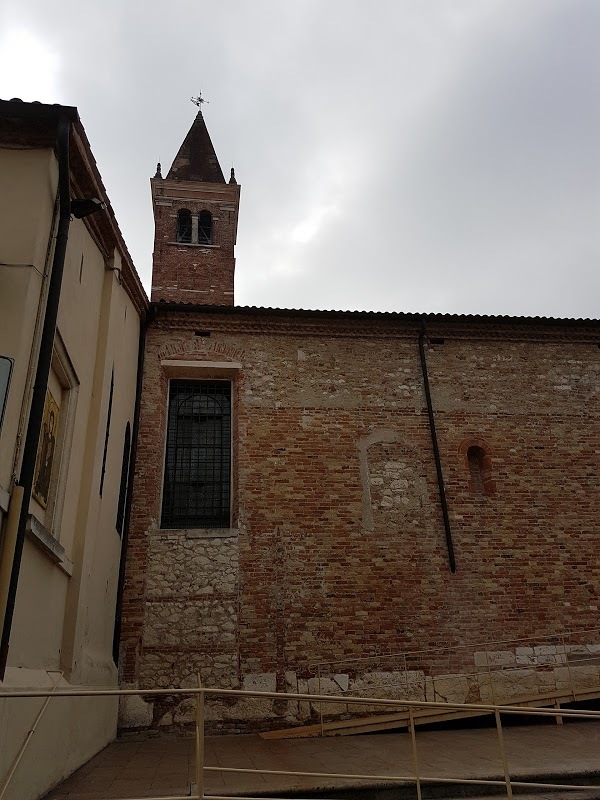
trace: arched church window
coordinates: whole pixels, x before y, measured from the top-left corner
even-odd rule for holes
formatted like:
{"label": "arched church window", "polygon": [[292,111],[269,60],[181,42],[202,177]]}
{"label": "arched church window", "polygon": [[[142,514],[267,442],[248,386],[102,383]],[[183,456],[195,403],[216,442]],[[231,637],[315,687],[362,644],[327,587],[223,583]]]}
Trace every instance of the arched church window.
{"label": "arched church window", "polygon": [[177,242],[187,243],[191,243],[192,239],[192,219],[191,212],[187,209],[180,209],[177,215],[177,231],[176,238]]}
{"label": "arched church window", "polygon": [[205,210],[200,213],[198,219],[198,244],[212,244],[212,214]]}

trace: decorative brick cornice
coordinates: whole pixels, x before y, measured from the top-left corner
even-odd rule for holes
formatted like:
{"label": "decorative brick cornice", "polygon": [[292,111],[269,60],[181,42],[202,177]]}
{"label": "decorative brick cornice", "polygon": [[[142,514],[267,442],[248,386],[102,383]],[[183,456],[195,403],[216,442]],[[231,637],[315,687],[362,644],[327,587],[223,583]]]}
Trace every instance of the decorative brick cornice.
{"label": "decorative brick cornice", "polygon": [[428,337],[458,340],[494,340],[524,342],[562,341],[586,343],[600,346],[600,322],[588,320],[566,320],[528,321],[524,318],[475,318],[467,322],[464,317],[450,318],[446,315],[405,315],[346,312],[294,312],[281,309],[247,309],[235,307],[223,314],[224,309],[192,307],[164,308],[157,305],[154,325],[165,330],[192,330],[202,326],[214,332],[229,334],[263,334],[317,336],[352,338],[417,338],[423,319]]}

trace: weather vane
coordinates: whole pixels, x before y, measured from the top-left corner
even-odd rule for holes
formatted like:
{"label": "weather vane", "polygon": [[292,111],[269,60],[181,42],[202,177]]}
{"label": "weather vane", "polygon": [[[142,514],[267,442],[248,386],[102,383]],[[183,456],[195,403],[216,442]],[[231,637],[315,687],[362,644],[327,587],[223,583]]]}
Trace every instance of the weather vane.
{"label": "weather vane", "polygon": [[192,97],[190,98],[191,102],[195,104],[201,111],[201,108],[202,104],[210,102],[205,100],[202,96],[200,91],[199,95],[196,97]]}

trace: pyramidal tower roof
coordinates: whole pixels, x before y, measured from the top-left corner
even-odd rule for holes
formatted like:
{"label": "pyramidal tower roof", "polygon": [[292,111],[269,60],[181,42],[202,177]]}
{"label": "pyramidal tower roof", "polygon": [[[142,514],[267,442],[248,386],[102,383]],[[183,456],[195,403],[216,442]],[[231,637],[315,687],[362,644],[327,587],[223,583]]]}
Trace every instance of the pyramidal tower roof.
{"label": "pyramidal tower roof", "polygon": [[195,119],[170,168],[167,179],[171,180],[192,181],[214,183],[226,183],[208,132],[201,110],[197,114]]}

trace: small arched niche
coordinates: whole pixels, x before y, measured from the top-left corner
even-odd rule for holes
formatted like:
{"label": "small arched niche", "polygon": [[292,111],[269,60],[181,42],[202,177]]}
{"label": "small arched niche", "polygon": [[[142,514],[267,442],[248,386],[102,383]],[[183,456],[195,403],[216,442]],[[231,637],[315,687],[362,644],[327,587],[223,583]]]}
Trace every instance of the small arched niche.
{"label": "small arched niche", "polygon": [[491,453],[490,449],[482,439],[464,441],[459,449],[464,458],[465,467],[467,468],[469,479],[469,489],[472,494],[482,496],[495,494],[496,486],[493,474],[493,467]]}

